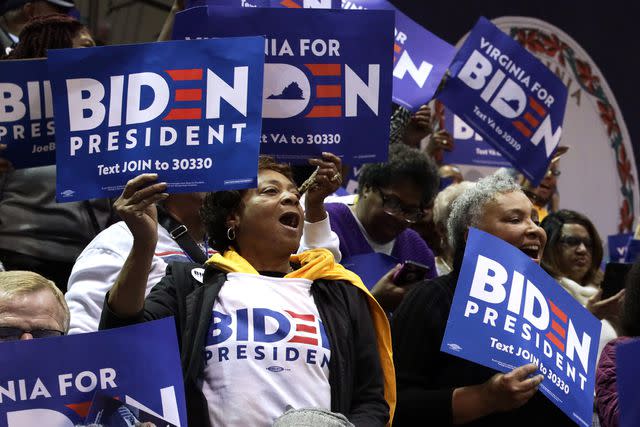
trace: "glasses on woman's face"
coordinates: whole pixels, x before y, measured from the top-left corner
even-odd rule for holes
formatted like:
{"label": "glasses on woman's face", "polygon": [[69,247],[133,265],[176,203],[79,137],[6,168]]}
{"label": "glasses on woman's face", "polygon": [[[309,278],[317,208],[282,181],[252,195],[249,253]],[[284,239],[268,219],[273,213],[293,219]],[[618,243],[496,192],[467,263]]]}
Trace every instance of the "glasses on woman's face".
{"label": "glasses on woman's face", "polygon": [[47,329],[43,329],[25,330],[21,328],[13,327],[0,326],[0,342],[13,341],[20,340],[23,334],[28,333],[35,339],[40,338],[44,338],[60,336],[64,335],[64,332],[57,330]]}
{"label": "glasses on woman's face", "polygon": [[375,189],[380,195],[384,212],[390,215],[401,219],[410,224],[414,224],[421,220],[425,215],[423,207],[411,207],[406,205],[396,196],[384,193],[381,189]]}
{"label": "glasses on woman's face", "polygon": [[587,237],[571,236],[561,236],[559,240],[560,243],[573,249],[578,248],[582,243],[587,250],[591,251],[593,247],[593,243],[591,239]]}

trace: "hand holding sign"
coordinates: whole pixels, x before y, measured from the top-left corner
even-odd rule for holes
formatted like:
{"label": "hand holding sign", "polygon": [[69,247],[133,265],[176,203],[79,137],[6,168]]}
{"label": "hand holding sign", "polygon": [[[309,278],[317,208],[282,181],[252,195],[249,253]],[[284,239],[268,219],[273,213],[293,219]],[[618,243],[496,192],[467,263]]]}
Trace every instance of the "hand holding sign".
{"label": "hand holding sign", "polygon": [[431,123],[431,119],[432,117],[430,108],[426,105],[422,105],[420,108],[410,119],[404,134],[404,143],[413,147],[420,147],[420,141],[432,132]]}
{"label": "hand holding sign", "polygon": [[505,412],[518,408],[528,402],[535,393],[543,379],[542,375],[531,376],[537,369],[536,364],[527,364],[504,374],[500,373],[496,374],[483,384],[472,386],[456,388],[453,392],[452,405],[452,412],[454,424],[464,424],[496,412]]}
{"label": "hand holding sign", "polygon": [[322,152],[322,159],[310,159],[309,163],[317,168],[314,180],[311,184],[306,193],[305,204],[305,220],[309,222],[316,222],[328,217],[324,208],[324,199],[338,189],[342,182],[342,176],[340,172],[342,169],[342,163],[339,157],[329,152]]}
{"label": "hand holding sign", "polygon": [[152,247],[155,247],[158,238],[157,229],[158,221],[155,203],[165,199],[169,195],[164,192],[168,186],[165,182],[151,184],[158,179],[157,174],[142,174],[128,181],[121,196],[114,202],[114,208],[121,218],[124,220],[134,237],[134,242],[145,242]]}

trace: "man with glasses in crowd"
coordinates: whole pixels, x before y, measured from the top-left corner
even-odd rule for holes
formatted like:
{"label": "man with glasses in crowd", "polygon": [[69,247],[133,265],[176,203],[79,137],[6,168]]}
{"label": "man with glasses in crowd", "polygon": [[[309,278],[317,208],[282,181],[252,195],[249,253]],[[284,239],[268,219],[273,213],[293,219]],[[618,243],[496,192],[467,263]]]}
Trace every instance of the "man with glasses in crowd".
{"label": "man with glasses in crowd", "polygon": [[[363,167],[359,175],[357,200],[355,204],[327,203],[325,207],[329,215],[332,230],[338,235],[340,242],[340,250],[344,263],[354,256],[377,252],[394,257],[400,263],[407,261],[415,261],[428,267],[427,278],[435,277],[436,272],[433,252],[419,235],[408,227],[421,220],[437,193],[439,185],[438,171],[433,161],[424,153],[403,144],[392,144],[389,151],[388,163],[368,164]],[[400,302],[409,288],[408,286],[396,286],[391,279],[400,267],[396,266],[381,278],[371,291],[381,305],[388,311],[392,311]],[[368,287],[372,288],[373,283],[365,283]]]}
{"label": "man with glasses in crowd", "polygon": [[24,271],[12,271],[8,272],[0,272],[0,342],[59,336],[65,335],[68,329],[70,316],[63,294],[52,281],[48,280],[36,273]]}

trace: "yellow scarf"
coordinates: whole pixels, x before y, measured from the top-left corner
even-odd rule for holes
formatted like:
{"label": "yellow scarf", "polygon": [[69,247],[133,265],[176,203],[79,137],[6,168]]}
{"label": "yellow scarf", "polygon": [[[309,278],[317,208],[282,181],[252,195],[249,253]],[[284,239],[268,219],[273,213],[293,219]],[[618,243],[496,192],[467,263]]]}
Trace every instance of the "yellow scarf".
{"label": "yellow scarf", "polygon": [[[384,311],[357,275],[335,262],[333,256],[328,249],[312,249],[296,255],[292,255],[290,259],[292,263],[302,265],[299,269],[288,273],[284,278],[303,278],[313,281],[318,279],[337,280],[343,280],[357,287],[366,295],[377,338],[377,345],[384,377],[384,392],[385,398],[390,408],[390,419],[388,425],[392,423],[396,402],[396,393],[395,374],[393,362],[390,329],[387,317]],[[233,249],[229,249],[222,255],[215,253],[206,263],[226,272],[237,272],[253,274],[260,274],[246,260]]]}

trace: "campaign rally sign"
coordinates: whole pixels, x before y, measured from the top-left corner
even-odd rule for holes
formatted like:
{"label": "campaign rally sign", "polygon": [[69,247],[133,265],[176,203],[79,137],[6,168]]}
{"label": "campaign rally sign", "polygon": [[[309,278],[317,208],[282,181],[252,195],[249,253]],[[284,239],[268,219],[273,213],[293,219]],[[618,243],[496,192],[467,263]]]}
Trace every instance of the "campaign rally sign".
{"label": "campaign rally sign", "polygon": [[418,24],[386,0],[342,0],[342,8],[350,10],[375,9],[394,10],[396,18],[395,25],[393,85],[393,101],[402,106],[415,112],[433,97],[443,77],[455,55],[455,48]]}
{"label": "campaign rally sign", "polygon": [[616,345],[616,373],[620,421],[620,427],[637,427],[640,423],[640,406],[638,402],[640,398],[640,390],[638,386],[640,382],[640,371],[638,368],[638,361],[640,358],[640,340],[635,339],[628,342],[623,342]]}
{"label": "campaign rally sign", "polygon": [[6,144],[7,148],[0,152],[0,156],[9,160],[15,169],[50,165],[55,163],[55,130],[53,118],[53,109],[51,85],[47,77],[46,61],[42,59],[36,60],[24,60],[0,61],[0,144]]}
{"label": "campaign rally sign", "polygon": [[186,406],[174,318],[160,320],[122,328],[77,335],[0,343],[0,365],[6,368],[0,372],[0,427],[25,427],[45,425],[49,427],[72,427],[83,422],[88,414],[95,392],[118,398],[122,401],[178,426],[186,426]]}
{"label": "campaign rally sign", "polygon": [[218,40],[183,41],[77,49],[52,50],[49,54],[48,65],[53,88],[56,122],[57,200],[62,202],[119,195],[127,181],[141,173],[159,173],[159,179],[168,183],[168,192],[192,192],[255,187],[261,124],[261,100],[264,62],[264,37],[247,37]]}
{"label": "campaign rally sign", "polygon": [[498,150],[536,186],[543,178],[560,139],[568,89],[557,76],[524,48],[500,30],[485,18],[481,17],[474,27],[456,56],[450,68],[451,76],[438,98],[465,122],[472,126],[484,139]]}
{"label": "campaign rally sign", "polygon": [[441,350],[476,363],[504,372],[529,363],[535,363],[544,379],[540,386],[542,393],[579,425],[590,427],[593,410],[596,360],[601,326],[601,322],[592,315],[526,254],[493,235],[471,228],[469,232],[464,258],[448,320]]}
{"label": "campaign rally sign", "polygon": [[266,34],[266,44],[262,47],[266,52],[261,153],[272,155],[281,160],[304,164],[309,157],[317,157],[325,150],[342,157],[345,163],[353,165],[386,161],[389,141],[389,118],[391,114],[391,96],[393,29],[394,14],[389,11],[358,11],[260,8],[231,8],[209,6],[189,9],[176,15],[173,38],[184,39]]}
{"label": "campaign rally sign", "polygon": [[621,233],[623,234],[612,235],[608,236],[607,240],[609,253],[609,258],[610,262],[616,262],[621,263],[625,262],[628,246],[633,237],[633,233]]}
{"label": "campaign rally sign", "polygon": [[444,164],[458,164],[473,165],[493,167],[511,167],[511,165],[502,155],[499,151],[489,144],[470,126],[464,122],[461,118],[454,114],[449,109],[445,109],[444,116],[445,129],[452,135],[454,142],[454,146],[453,151],[444,151]]}
{"label": "campaign rally sign", "polygon": [[192,0],[187,2],[187,8],[193,7],[210,5],[215,6],[258,7],[287,8],[304,8],[327,9],[339,9],[341,6],[341,0]]}
{"label": "campaign rally sign", "polygon": [[631,238],[628,242],[627,249],[626,247],[625,261],[623,262],[629,263],[633,263],[637,261],[640,254],[640,240]]}

